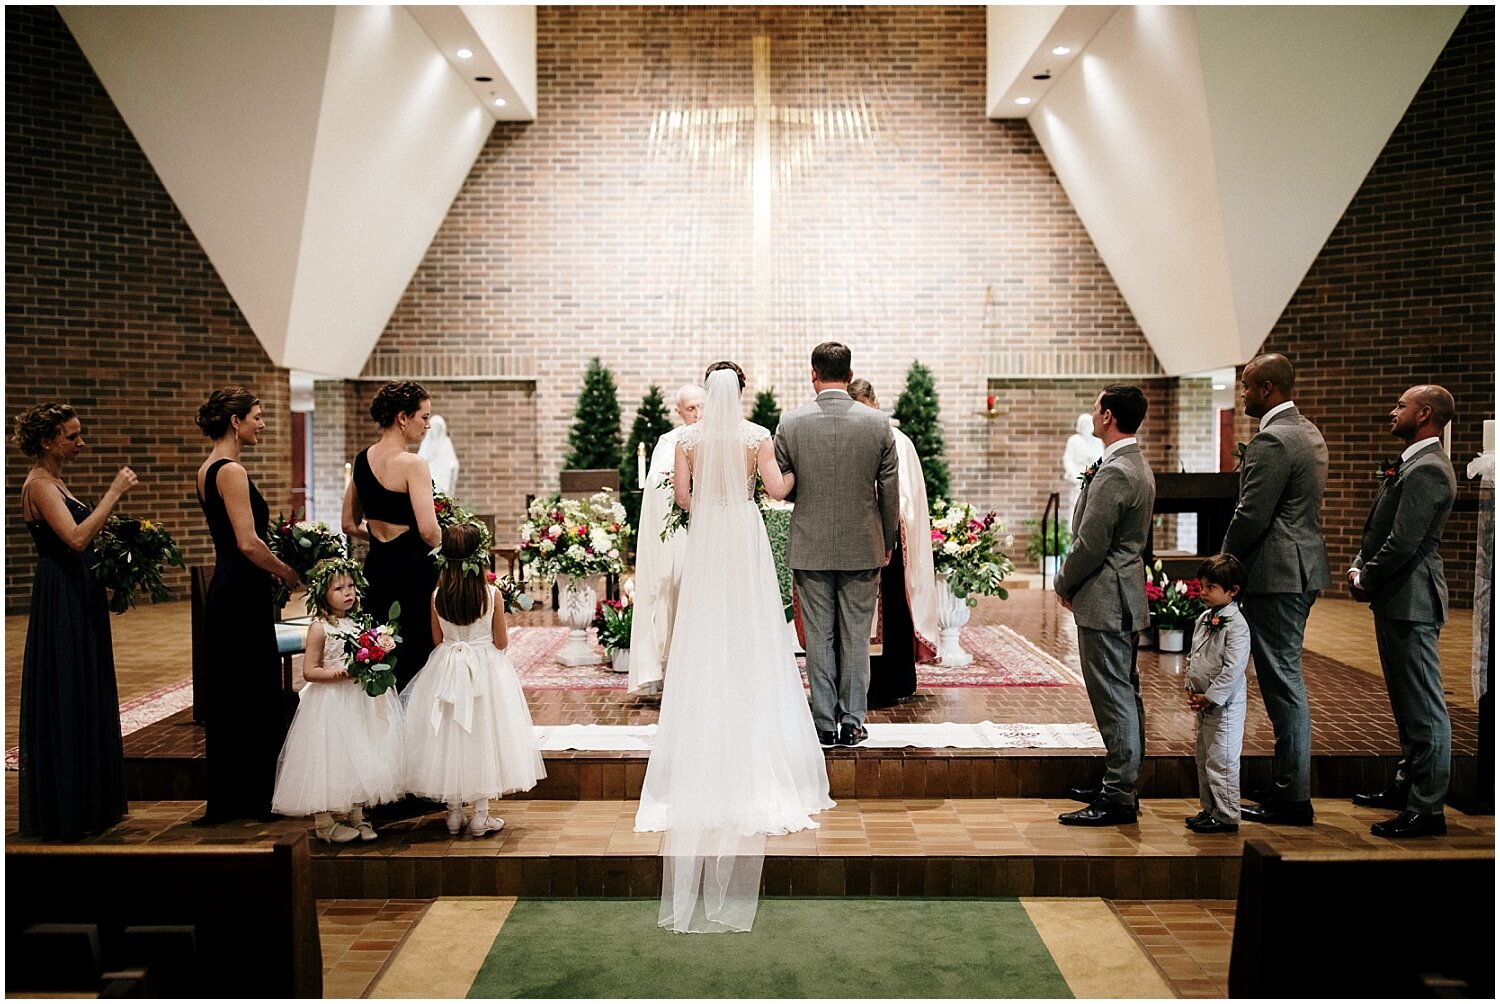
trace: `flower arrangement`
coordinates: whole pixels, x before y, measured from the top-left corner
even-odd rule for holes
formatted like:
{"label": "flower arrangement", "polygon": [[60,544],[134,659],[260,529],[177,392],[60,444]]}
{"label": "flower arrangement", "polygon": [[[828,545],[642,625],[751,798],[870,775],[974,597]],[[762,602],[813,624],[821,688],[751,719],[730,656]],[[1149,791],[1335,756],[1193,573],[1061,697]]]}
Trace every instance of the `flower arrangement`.
{"label": "flower arrangement", "polygon": [[690,514],[688,510],[682,508],[675,500],[673,473],[666,473],[656,487],[666,490],[671,496],[670,508],[663,524],[659,539],[664,542],[679,530],[686,530],[690,522]]}
{"label": "flower arrangement", "polygon": [[604,489],[586,500],[562,499],[558,496],[534,501],[528,509],[526,521],[520,527],[520,560],[539,576],[549,579],[559,576],[582,577],[603,574],[619,574],[623,569],[621,551],[630,536],[625,510],[610,489]]}
{"label": "flower arrangement", "polygon": [[332,635],[342,641],[347,658],[349,676],[362,686],[368,696],[377,697],[395,687],[394,653],[401,640],[398,632],[400,612],[400,603],[392,603],[385,623],[376,624],[370,615],[356,614],[352,617],[360,629],[355,632],[336,632]]}
{"label": "flower arrangement", "polygon": [[616,651],[629,649],[633,618],[633,605],[627,602],[611,600],[603,600],[597,606],[592,625],[597,633],[598,640],[608,655],[612,657]]}
{"label": "flower arrangement", "polygon": [[517,583],[510,575],[498,576],[492,571],[485,571],[487,581],[498,589],[502,597],[504,612],[528,611],[533,607],[534,601],[521,584]]}
{"label": "flower arrangement", "polygon": [[1158,559],[1147,569],[1145,586],[1152,626],[1158,629],[1173,630],[1188,630],[1207,606],[1201,599],[1201,582],[1197,578],[1173,580],[1163,571],[1162,562]]}
{"label": "flower arrangement", "polygon": [[1009,596],[1002,582],[1014,569],[1014,564],[1001,547],[1013,547],[1013,537],[1007,533],[1005,524],[993,510],[982,514],[970,504],[938,498],[931,503],[931,542],[936,572],[945,576],[952,593],[970,606],[978,605],[976,595],[993,595],[1005,600]]}
{"label": "flower arrangement", "polygon": [[171,594],[162,581],[163,568],[168,565],[185,568],[184,560],[173,538],[161,525],[150,520],[111,515],[96,538],[94,550],[99,560],[93,571],[97,579],[113,592],[108,608],[119,615],[136,604],[140,593],[148,595],[152,603],[164,602]]}
{"label": "flower arrangement", "polygon": [[[346,557],[344,538],[323,523],[305,520],[303,510],[299,509],[292,517],[278,515],[269,529],[266,542],[273,554],[304,577],[320,560]],[[273,590],[273,603],[278,610],[289,600],[290,594],[286,586],[277,580]]]}

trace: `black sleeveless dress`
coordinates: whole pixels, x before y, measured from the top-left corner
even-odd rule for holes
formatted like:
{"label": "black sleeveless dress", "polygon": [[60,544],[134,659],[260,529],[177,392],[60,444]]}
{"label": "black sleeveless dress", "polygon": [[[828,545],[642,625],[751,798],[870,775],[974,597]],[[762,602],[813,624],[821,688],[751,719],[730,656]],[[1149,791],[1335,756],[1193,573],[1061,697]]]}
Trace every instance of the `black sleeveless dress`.
{"label": "black sleeveless dress", "polygon": [[[283,696],[272,600],[272,576],[252,563],[239,549],[230,518],[215,480],[228,460],[219,460],[207,470],[200,500],[216,550],[216,567],[205,598],[205,627],[209,641],[210,665],[202,680],[206,692],[199,696],[204,723],[209,797],[203,822],[269,817],[278,757],[289,725]],[[264,537],[270,516],[267,504],[251,480],[249,489],[252,518],[257,534]]]}
{"label": "black sleeveless dress", "polygon": [[388,543],[371,537],[363,570],[369,585],[361,605],[364,611],[383,621],[392,602],[401,603],[400,631],[401,643],[397,649],[394,670],[398,686],[402,690],[424,666],[433,649],[429,610],[439,571],[431,556],[431,549],[421,538],[409,492],[393,492],[380,484],[368,462],[367,449],[355,457],[352,477],[364,516],[411,528]]}
{"label": "black sleeveless dress", "polygon": [[[42,518],[25,522],[38,550],[23,658],[19,728],[19,828],[22,836],[71,841],[106,830],[128,812],[117,691],[106,590],[93,576],[94,551],[74,552]],[[64,495],[75,524],[88,518],[90,507]]]}

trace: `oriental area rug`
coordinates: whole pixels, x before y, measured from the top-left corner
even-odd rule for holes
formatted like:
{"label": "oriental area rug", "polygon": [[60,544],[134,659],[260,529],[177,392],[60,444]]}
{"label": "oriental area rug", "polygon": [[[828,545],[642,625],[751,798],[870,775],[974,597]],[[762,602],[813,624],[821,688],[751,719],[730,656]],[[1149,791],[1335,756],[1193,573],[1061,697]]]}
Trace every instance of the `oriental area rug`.
{"label": "oriental area rug", "polygon": [[590,998],[1159,998],[1173,996],[1169,986],[1110,906],[1099,899],[806,898],[763,896],[752,932],[735,934],[681,935],[658,929],[656,899],[463,898],[435,900],[371,985],[367,997]]}
{"label": "oriental area rug", "polygon": [[[1082,686],[1082,680],[1074,670],[1043,651],[1011,629],[1002,625],[966,626],[961,633],[962,646],[975,657],[971,665],[959,668],[920,664],[917,668],[919,688],[1037,687]],[[627,674],[611,672],[601,649],[599,664],[569,667],[556,663],[555,656],[567,641],[568,629],[564,627],[518,627],[510,629],[509,655],[525,690],[625,690]]]}

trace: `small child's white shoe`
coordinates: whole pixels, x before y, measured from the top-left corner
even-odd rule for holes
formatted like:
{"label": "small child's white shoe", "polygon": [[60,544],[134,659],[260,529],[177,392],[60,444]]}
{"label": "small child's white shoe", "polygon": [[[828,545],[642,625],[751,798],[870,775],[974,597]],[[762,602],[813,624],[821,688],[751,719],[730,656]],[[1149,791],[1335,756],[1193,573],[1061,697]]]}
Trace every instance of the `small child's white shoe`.
{"label": "small child's white shoe", "polygon": [[347,822],[349,826],[356,829],[361,840],[366,842],[376,840],[378,835],[372,824],[364,818],[362,806],[356,805],[350,811]]}
{"label": "small child's white shoe", "polygon": [[318,813],[315,817],[315,836],[326,843],[346,843],[356,839],[360,836],[359,830],[338,822],[328,813]]}
{"label": "small child's white shoe", "polygon": [[483,813],[476,812],[469,826],[469,836],[474,837],[483,837],[501,830],[504,825],[503,819],[490,816],[487,812]]}
{"label": "small child's white shoe", "polygon": [[463,828],[464,822],[463,809],[460,807],[458,808],[449,809],[446,818],[447,829],[450,835],[458,835]]}

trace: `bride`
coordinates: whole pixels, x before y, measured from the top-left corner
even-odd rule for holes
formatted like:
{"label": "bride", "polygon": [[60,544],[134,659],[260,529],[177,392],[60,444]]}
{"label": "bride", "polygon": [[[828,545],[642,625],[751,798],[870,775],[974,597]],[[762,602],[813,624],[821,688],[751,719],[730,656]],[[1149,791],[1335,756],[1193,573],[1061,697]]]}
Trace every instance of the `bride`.
{"label": "bride", "polygon": [[663,886],[659,925],[680,932],[749,931],[757,908],[765,836],[817,827],[811,815],[831,807],[826,769],[790,641],[767,534],[752,494],[757,470],[771,498],[782,499],[792,490],[793,476],[779,471],[768,430],[742,419],[743,371],[730,361],[709,368],[704,418],[682,431],[676,450],[673,484],[678,504],[690,511],[687,547],[658,727],[648,765],[635,826],[637,831],[663,831]]}

